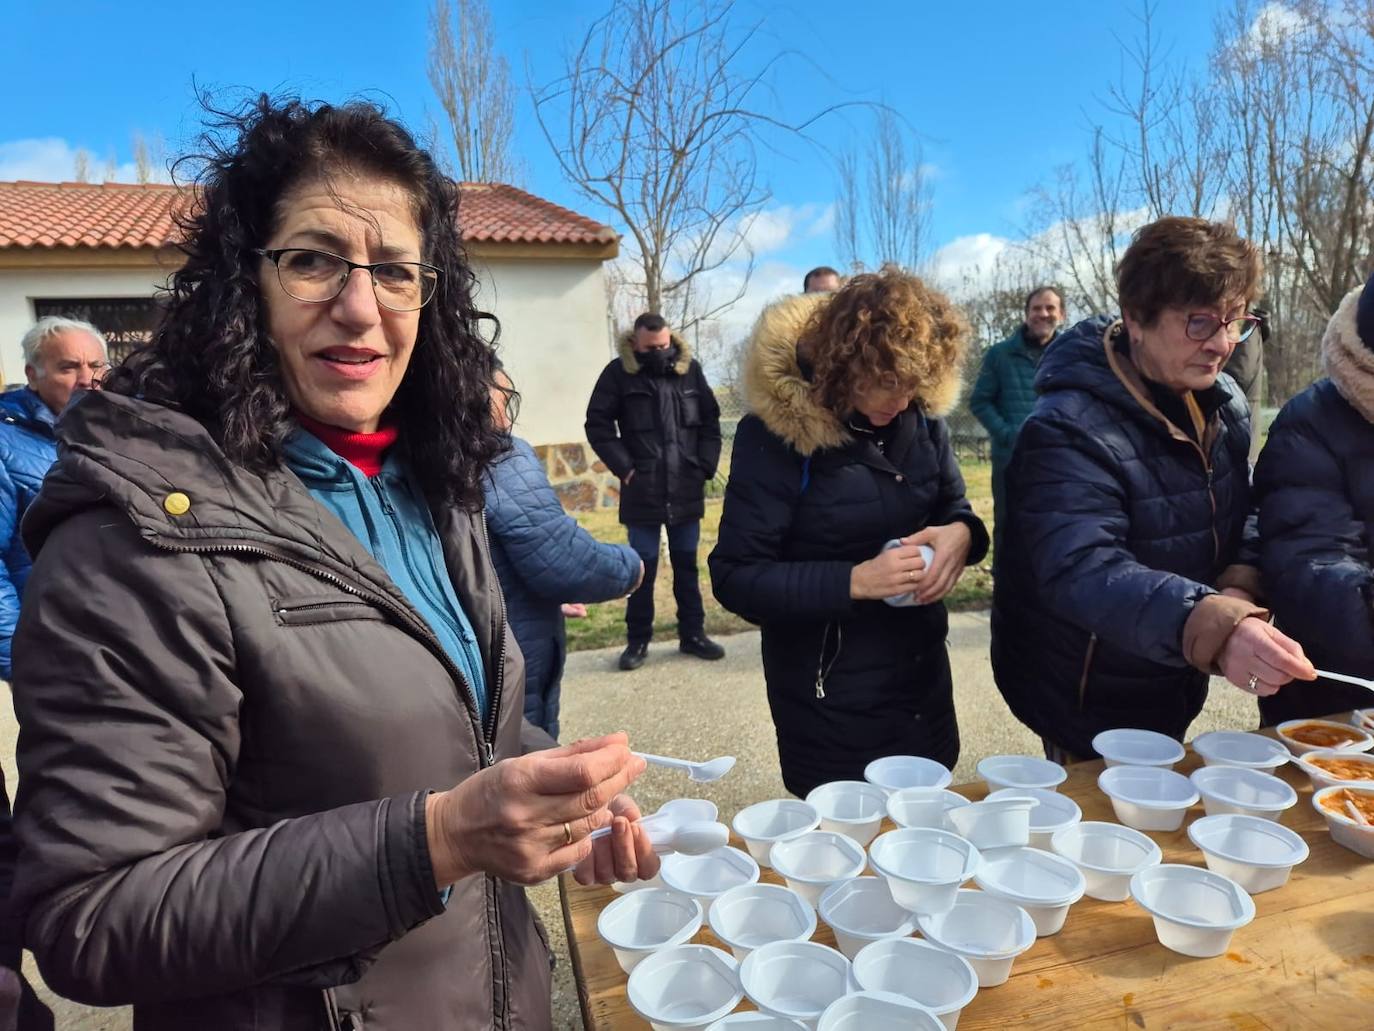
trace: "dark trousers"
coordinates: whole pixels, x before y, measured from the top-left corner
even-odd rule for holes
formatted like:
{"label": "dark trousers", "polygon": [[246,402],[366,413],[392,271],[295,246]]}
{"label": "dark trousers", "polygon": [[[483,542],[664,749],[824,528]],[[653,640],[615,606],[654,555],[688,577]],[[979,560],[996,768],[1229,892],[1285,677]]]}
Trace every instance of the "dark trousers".
{"label": "dark trousers", "polygon": [[994,508],[993,531],[992,570],[995,577],[1002,552],[1005,528],[1008,516],[1006,500],[1006,476],[1007,460],[994,459],[992,464],[991,481]]}
{"label": "dark trousers", "polygon": [[[669,554],[673,577],[673,588],[677,609],[678,631],[680,641],[704,636],[704,607],[700,591],[697,552],[699,540],[699,521],[668,527]],[[644,562],[644,577],[640,586],[629,598],[626,610],[627,640],[629,644],[643,644],[652,640],[654,623],[654,587],[659,560],[660,524],[628,524],[627,531],[630,545]]]}

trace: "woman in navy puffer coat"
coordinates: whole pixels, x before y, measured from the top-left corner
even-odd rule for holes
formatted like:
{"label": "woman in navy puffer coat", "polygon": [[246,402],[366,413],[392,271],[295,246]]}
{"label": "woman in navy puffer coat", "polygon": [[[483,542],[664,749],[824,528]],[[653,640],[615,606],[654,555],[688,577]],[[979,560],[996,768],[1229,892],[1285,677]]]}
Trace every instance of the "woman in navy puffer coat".
{"label": "woman in navy puffer coat", "polygon": [[[565,512],[530,444],[513,436],[511,449],[491,467],[484,487],[485,515],[491,538],[493,563],[506,600],[508,621],[526,662],[524,714],[527,720],[557,739],[561,681],[566,651],[563,603],[598,602],[625,596],[635,589],[644,571],[641,559],[629,546],[599,542]],[[512,392],[506,379],[507,391],[492,391],[499,418],[509,427],[512,413],[503,411]]]}
{"label": "woman in navy puffer coat", "polygon": [[[1321,348],[1328,376],[1287,402],[1272,428],[1256,469],[1263,579],[1280,627],[1300,641],[1317,667],[1374,679],[1374,469],[1374,280],[1347,295],[1328,325]],[[1263,723],[1273,724],[1289,719],[1314,717],[1374,704],[1374,696],[1361,688],[1323,679],[1311,684],[1293,685],[1259,702]]]}
{"label": "woman in navy puffer coat", "polygon": [[1040,399],[1020,434],[1008,473],[1009,524],[994,597],[991,653],[996,683],[1017,717],[1043,738],[1049,756],[1064,762],[1092,756],[1094,735],[1117,726],[1150,729],[1181,739],[1205,701],[1210,673],[1220,672],[1251,693],[1272,692],[1293,677],[1313,675],[1298,646],[1267,625],[1258,594],[1248,477],[1249,419],[1245,400],[1220,370],[1236,345],[1256,327],[1246,312],[1260,273],[1259,254],[1228,227],[1198,219],[1164,218],[1140,230],[1117,270],[1124,321],[1101,317],[1080,323],[1053,342],[1035,379]]}
{"label": "woman in navy puffer coat", "polygon": [[[960,747],[947,651],[944,597],[965,567],[986,555],[989,535],[969,505],[942,417],[958,398],[963,323],[946,300],[913,278],[888,272],[856,278],[837,294],[791,297],[764,310],[753,333],[745,362],[745,390],[751,410],[738,427],[717,545],[709,559],[713,589],[722,606],[762,626],[762,659],[785,785],[798,796],[829,780],[861,779],[867,762],[891,754],[917,754],[954,766]],[[881,599],[914,592],[927,604],[893,608]],[[927,569],[919,555],[921,542],[934,548],[934,563]],[[886,542],[899,537],[904,546],[884,552]]]}

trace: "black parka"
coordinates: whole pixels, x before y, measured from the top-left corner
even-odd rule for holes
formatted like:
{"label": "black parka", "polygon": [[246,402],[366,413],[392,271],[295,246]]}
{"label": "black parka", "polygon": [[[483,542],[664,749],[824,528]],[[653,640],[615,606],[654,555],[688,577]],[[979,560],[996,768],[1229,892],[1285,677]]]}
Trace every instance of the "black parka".
{"label": "black parka", "polygon": [[[1328,376],[1287,402],[1272,427],[1256,469],[1262,575],[1279,627],[1299,642],[1316,667],[1374,679],[1374,416],[1374,353],[1360,341],[1353,322],[1361,289],[1352,290],[1332,319],[1322,344]],[[1374,696],[1360,687],[1320,679],[1312,684],[1293,682],[1259,703],[1264,723],[1273,724],[1288,719],[1315,717],[1374,704]]]}
{"label": "black parka", "polygon": [[[811,401],[796,358],[795,337],[807,313],[824,297],[782,301],[764,314],[750,344],[746,375],[751,413],[741,421],[735,440],[718,544],[708,559],[715,596],[726,608],[761,625],[764,671],[786,787],[798,796],[831,779],[862,779],[865,764],[891,753],[924,755],[951,766],[958,760],[959,742],[946,649],[947,613],[943,603],[905,608],[849,598],[852,567],[877,555],[887,541],[936,525],[964,521],[973,536],[966,562],[976,563],[987,553],[987,531],[971,510],[943,421],[912,408],[902,414],[885,450],[845,429],[835,417]],[[941,409],[958,393],[957,377],[952,369],[926,400]]]}
{"label": "black parka", "polygon": [[1080,323],[1052,342],[1035,381],[1040,398],[1017,440],[1007,479],[1009,525],[994,592],[992,659],[996,683],[1018,719],[1074,755],[1092,756],[1091,739],[1101,730],[1119,727],[1149,728],[1181,739],[1205,701],[1209,673],[1222,644],[1241,617],[1263,611],[1236,599],[1220,598],[1196,611],[1223,583],[1250,586],[1254,572],[1228,568],[1254,559],[1245,547],[1250,501],[1247,456],[1249,441],[1248,408],[1229,377],[1222,375],[1203,401],[1212,412],[1198,443],[1164,417],[1123,349],[1121,324],[1100,316]]}
{"label": "black parka", "polygon": [[629,335],[621,339],[619,357],[607,365],[596,383],[587,408],[585,427],[587,439],[606,466],[622,481],[619,513],[621,523],[678,525],[700,520],[704,513],[704,486],[715,474],[721,450],[719,407],[699,363],[693,357],[685,340],[673,333],[677,357],[663,374],[652,374],[640,364]]}

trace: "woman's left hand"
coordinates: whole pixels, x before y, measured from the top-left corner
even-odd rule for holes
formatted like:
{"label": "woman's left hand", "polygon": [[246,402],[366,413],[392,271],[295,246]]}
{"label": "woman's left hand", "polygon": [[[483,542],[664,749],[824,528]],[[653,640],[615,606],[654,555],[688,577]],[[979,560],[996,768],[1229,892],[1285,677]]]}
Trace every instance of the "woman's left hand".
{"label": "woman's left hand", "polygon": [[923,605],[940,601],[951,591],[962,573],[971,544],[971,532],[964,522],[954,522],[946,525],[930,526],[902,540],[904,544],[928,546],[934,551],[934,558],[926,569],[917,574],[913,586],[916,601]]}
{"label": "woman's left hand", "polygon": [[623,793],[613,798],[608,807],[613,815],[610,834],[594,841],[591,853],[574,868],[574,876],[578,883],[584,885],[647,880],[658,874],[660,863],[647,834],[639,824],[641,813],[633,799]]}

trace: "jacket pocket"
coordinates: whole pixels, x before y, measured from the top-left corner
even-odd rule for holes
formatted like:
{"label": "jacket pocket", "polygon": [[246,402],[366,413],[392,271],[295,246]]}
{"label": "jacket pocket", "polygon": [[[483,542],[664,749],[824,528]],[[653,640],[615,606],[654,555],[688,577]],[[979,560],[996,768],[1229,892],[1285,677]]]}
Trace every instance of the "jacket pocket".
{"label": "jacket pocket", "polygon": [[701,406],[699,392],[693,389],[686,389],[680,395],[679,409],[682,426],[695,427],[701,425]]}
{"label": "jacket pocket", "polygon": [[300,626],[358,620],[386,622],[386,616],[369,602],[345,593],[319,593],[315,594],[270,599],[275,621],[281,626]]}

